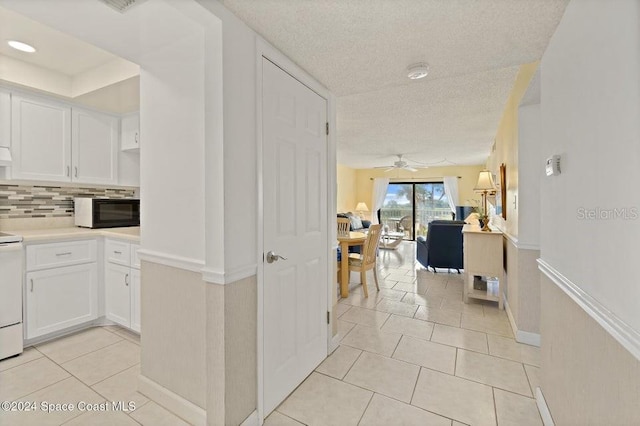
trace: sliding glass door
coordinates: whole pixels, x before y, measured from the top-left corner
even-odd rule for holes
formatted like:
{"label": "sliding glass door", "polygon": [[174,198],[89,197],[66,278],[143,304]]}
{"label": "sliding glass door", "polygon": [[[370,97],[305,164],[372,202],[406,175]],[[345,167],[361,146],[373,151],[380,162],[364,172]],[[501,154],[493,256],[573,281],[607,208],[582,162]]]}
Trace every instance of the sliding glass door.
{"label": "sliding glass door", "polygon": [[381,222],[389,232],[402,233],[405,240],[413,240],[418,236],[426,236],[428,223],[434,220],[451,220],[452,216],[447,197],[442,182],[400,182],[389,184],[384,204],[381,210]]}

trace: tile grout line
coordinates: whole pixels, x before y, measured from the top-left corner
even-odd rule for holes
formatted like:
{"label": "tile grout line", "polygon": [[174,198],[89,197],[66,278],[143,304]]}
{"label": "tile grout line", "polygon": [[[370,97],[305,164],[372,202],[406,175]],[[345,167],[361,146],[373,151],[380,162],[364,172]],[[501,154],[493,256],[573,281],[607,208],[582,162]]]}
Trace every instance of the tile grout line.
{"label": "tile grout line", "polygon": [[[396,345],[394,349],[389,358],[394,359],[393,356],[397,350],[398,346],[399,348],[400,343],[403,339],[406,336],[400,332],[401,336]],[[405,362],[407,361],[402,361]],[[410,364],[412,364],[411,362]],[[415,365],[414,363],[413,365]]]}
{"label": "tile grout line", "polygon": [[420,379],[420,377],[422,373],[422,368],[421,366],[418,372],[418,375],[414,384],[414,385],[410,400],[409,401],[409,405],[413,405],[413,401],[415,396],[416,388],[417,390],[417,385]]}
{"label": "tile grout line", "polygon": [[269,415],[269,416],[275,412],[276,412],[281,415],[290,419],[294,420],[294,421],[306,426],[307,426],[307,424],[293,417],[275,409]]}
{"label": "tile grout line", "polygon": [[357,423],[357,425],[360,425],[361,422],[374,397],[376,393],[374,392],[372,392],[372,394],[367,404],[367,405],[363,411]]}
{"label": "tile grout line", "polygon": [[[359,349],[361,352],[348,369],[347,371],[341,379],[338,379],[341,381],[345,383],[349,383],[348,382],[344,382],[344,378],[346,378],[346,377],[353,368],[360,358],[365,351],[361,349]],[[318,372],[321,374],[324,374],[322,373]]]}
{"label": "tile grout line", "polygon": [[494,413],[495,417],[496,425],[498,425],[498,420],[497,405],[495,395],[495,388],[491,386],[493,399]]}
{"label": "tile grout line", "polygon": [[[45,357],[45,355],[38,351],[41,355],[40,357],[27,361],[24,362],[20,364],[15,365],[4,370],[0,371],[0,374],[18,367],[26,365],[38,360],[39,360],[44,357]],[[12,358],[7,358],[10,359],[14,359]]]}
{"label": "tile grout line", "polygon": [[51,358],[43,352],[43,355],[47,356],[50,359],[58,365],[60,365],[60,366],[64,363],[70,362],[82,357],[96,352],[107,348],[122,342],[123,341],[127,340],[121,337],[119,338],[121,339],[105,346],[99,348],[86,353],[84,353],[61,363],[59,363]]}

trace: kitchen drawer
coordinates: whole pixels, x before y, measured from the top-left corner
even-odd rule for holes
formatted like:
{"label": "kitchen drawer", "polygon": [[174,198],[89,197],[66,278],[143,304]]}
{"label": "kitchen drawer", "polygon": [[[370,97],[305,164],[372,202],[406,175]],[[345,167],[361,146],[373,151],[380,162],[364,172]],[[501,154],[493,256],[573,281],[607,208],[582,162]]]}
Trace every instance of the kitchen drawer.
{"label": "kitchen drawer", "polygon": [[107,239],[105,242],[105,257],[108,263],[109,262],[126,266],[131,266],[131,256],[130,243]]}
{"label": "kitchen drawer", "polygon": [[137,244],[131,244],[131,267],[135,268],[140,269],[140,260],[137,253],[141,245]]}
{"label": "kitchen drawer", "polygon": [[27,246],[26,253],[26,267],[27,271],[31,271],[68,266],[86,263],[95,262],[97,258],[97,244],[96,240],[81,240],[65,242],[31,245]]}

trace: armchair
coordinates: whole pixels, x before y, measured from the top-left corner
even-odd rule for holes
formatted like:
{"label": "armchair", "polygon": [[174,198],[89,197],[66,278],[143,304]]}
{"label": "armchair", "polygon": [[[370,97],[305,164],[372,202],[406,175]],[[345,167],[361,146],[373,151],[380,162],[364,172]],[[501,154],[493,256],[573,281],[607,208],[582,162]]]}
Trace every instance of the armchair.
{"label": "armchair", "polygon": [[427,237],[418,237],[416,241],[417,251],[416,255],[418,262],[428,269],[431,267],[436,272],[436,268],[456,269],[460,274],[460,269],[464,268],[463,261],[463,243],[462,228],[465,221],[456,221],[438,220],[429,223],[428,228]]}

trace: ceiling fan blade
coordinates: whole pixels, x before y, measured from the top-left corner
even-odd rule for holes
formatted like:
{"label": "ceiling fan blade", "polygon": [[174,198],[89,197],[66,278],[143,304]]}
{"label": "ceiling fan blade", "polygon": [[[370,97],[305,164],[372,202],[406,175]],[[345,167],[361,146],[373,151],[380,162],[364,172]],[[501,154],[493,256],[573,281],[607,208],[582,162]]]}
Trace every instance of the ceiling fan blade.
{"label": "ceiling fan blade", "polygon": [[376,169],[386,169],[390,167],[393,167],[391,166],[377,166],[373,168]]}
{"label": "ceiling fan blade", "polygon": [[409,171],[412,172],[416,172],[419,170],[410,166],[405,166],[404,169]]}
{"label": "ceiling fan blade", "polygon": [[390,167],[385,170],[383,171],[385,172],[389,172],[396,169],[396,167]]}

